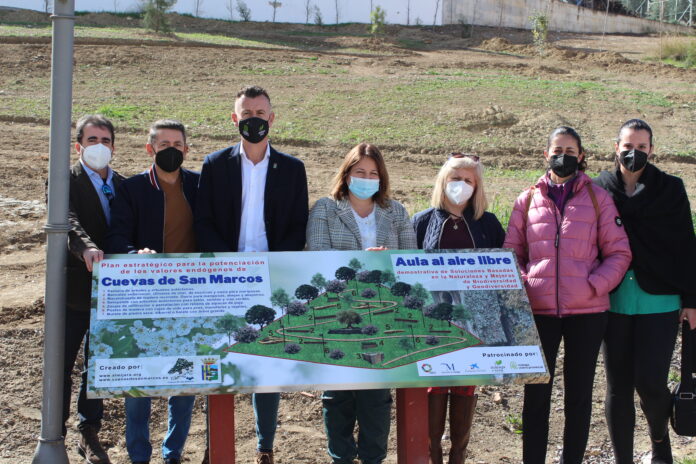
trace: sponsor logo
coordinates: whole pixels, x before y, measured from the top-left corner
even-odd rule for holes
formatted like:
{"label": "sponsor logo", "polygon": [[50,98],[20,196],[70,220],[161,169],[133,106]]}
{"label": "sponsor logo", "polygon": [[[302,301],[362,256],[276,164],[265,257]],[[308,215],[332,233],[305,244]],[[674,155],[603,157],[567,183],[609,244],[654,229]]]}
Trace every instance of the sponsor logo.
{"label": "sponsor logo", "polygon": [[425,363],[421,365],[421,370],[422,368],[423,372],[428,373],[432,372],[433,369],[431,365],[427,363]]}

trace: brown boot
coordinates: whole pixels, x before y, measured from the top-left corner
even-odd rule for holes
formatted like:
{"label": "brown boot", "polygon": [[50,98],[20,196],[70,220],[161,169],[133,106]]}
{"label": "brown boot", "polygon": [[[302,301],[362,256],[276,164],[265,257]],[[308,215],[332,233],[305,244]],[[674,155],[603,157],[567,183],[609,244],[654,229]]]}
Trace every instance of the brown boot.
{"label": "brown boot", "polygon": [[90,464],[112,464],[106,452],[102,447],[99,441],[98,434],[98,428],[94,426],[86,425],[80,429],[80,438],[78,444],[78,453]]}
{"label": "brown boot", "polygon": [[450,451],[448,464],[463,464],[465,460],[467,447],[469,442],[471,430],[477,399],[477,395],[469,396],[463,396],[451,395],[450,404],[450,433],[452,445]]}
{"label": "brown boot", "polygon": [[273,456],[273,452],[263,452],[257,451],[256,456],[256,464],[274,464]]}
{"label": "brown boot", "polygon": [[445,427],[448,394],[430,393],[428,396],[428,412],[429,444],[430,457],[429,464],[443,464],[443,455],[441,442]]}

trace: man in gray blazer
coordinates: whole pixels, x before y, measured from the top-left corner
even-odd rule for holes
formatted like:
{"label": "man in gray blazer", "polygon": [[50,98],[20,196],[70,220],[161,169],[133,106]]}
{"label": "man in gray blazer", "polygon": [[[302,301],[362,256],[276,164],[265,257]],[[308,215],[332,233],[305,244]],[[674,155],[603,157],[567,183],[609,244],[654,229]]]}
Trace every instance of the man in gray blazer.
{"label": "man in gray blazer", "polygon": [[86,115],[77,122],[75,150],[80,159],[71,167],[69,181],[70,185],[68,218],[71,228],[68,234],[67,287],[66,296],[64,369],[63,434],[67,433],[65,422],[69,419],[72,381],[71,376],[77,355],[84,338],[84,356],[85,360],[77,402],[79,439],[78,451],[90,464],[109,464],[110,460],[99,442],[98,435],[103,414],[103,400],[86,398],[86,383],[89,342],[88,334],[90,321],[92,273],[93,266],[103,259],[106,233],[110,222],[110,206],[116,190],[123,178],[109,167],[114,149],[114,127],[109,120],[100,115]]}

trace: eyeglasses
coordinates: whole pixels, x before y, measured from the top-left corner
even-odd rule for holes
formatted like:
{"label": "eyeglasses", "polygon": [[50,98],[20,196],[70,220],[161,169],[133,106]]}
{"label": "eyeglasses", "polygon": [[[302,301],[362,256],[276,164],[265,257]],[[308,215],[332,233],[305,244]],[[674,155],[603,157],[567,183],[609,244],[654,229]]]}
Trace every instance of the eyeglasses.
{"label": "eyeglasses", "polygon": [[448,157],[448,160],[452,158],[467,158],[472,160],[476,162],[479,162],[480,158],[478,155],[471,154],[458,152],[453,152],[455,153],[450,153]]}
{"label": "eyeglasses", "polygon": [[102,192],[107,199],[110,205],[114,197],[114,195],[113,191],[109,185],[104,181],[105,182],[102,186]]}

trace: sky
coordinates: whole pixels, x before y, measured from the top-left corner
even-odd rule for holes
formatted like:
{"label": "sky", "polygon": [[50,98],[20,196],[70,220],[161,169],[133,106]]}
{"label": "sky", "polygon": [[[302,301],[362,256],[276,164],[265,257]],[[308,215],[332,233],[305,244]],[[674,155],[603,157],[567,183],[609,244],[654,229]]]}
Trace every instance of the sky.
{"label": "sky", "polygon": [[[339,8],[339,22],[369,22],[370,2],[386,10],[386,22],[394,24],[407,24],[407,4],[410,3],[410,23],[414,24],[418,17],[424,25],[433,24],[436,2],[439,1],[437,24],[441,23],[442,0],[338,0]],[[138,0],[75,0],[75,10],[80,11],[131,11],[137,8]],[[282,6],[276,10],[276,22],[305,22],[305,0],[281,0]],[[226,6],[230,0],[198,0],[201,4],[202,16],[216,18],[229,19],[229,13]],[[245,0],[247,5],[251,10],[253,21],[271,21],[273,9],[267,0]],[[311,0],[312,4],[320,6],[324,24],[332,24],[336,22],[335,0]],[[0,6],[9,6],[34,9],[43,11],[44,0],[0,0]],[[173,10],[182,13],[193,13],[195,0],[178,0]],[[239,15],[235,12],[235,19],[239,19]],[[236,0],[231,1],[236,5]]]}

